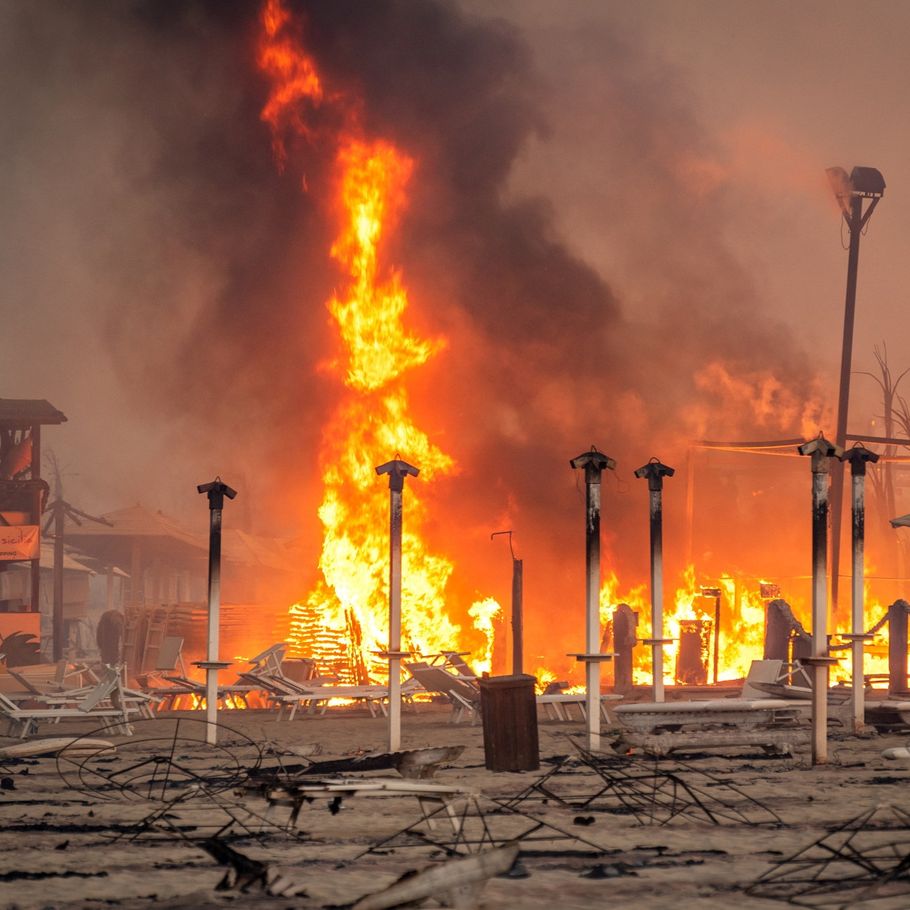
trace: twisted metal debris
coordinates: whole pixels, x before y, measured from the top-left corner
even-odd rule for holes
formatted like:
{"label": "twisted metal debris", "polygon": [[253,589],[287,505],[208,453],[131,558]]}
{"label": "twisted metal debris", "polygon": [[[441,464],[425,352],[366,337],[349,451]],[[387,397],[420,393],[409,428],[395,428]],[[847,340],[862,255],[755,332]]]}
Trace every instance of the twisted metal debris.
{"label": "twisted metal debris", "polygon": [[780,817],[771,809],[729,781],[675,760],[669,767],[661,767],[658,759],[650,762],[629,757],[599,755],[578,747],[578,757],[560,756],[553,768],[503,805],[513,808],[531,799],[549,800],[575,810],[597,811],[632,815],[640,825],[665,825],[680,817],[717,825],[729,824],[754,825],[782,823]]}
{"label": "twisted metal debris", "polygon": [[844,910],[875,901],[875,907],[902,909],[910,905],[910,814],[895,806],[882,805],[869,810],[837,826],[790,857],[775,862],[771,868],[745,889],[748,894],[768,899],[784,901],[798,906]]}

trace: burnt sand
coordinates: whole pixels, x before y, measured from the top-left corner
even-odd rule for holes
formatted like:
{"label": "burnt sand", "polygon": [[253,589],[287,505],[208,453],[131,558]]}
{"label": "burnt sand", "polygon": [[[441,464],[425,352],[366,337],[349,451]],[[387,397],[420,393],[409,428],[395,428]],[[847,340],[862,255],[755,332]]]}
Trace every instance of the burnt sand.
{"label": "burnt sand", "polygon": [[[372,854],[363,851],[422,818],[415,797],[317,799],[302,805],[295,833],[283,830],[291,809],[267,806],[261,796],[236,789],[263,749],[261,768],[306,765],[308,761],[383,750],[387,722],[350,709],[334,709],[322,717],[307,716],[279,724],[268,711],[233,711],[220,714],[228,728],[214,752],[187,731],[174,741],[171,719],[144,722],[134,738],[114,738],[123,749],[82,762],[43,757],[0,763],[0,906],[11,908],[192,907],[319,907],[348,904],[390,883],[406,871],[440,861],[440,850],[395,842]],[[660,764],[703,793],[724,795],[726,781],[740,793],[739,810],[757,825],[723,817],[716,825],[697,811],[649,824],[627,806],[570,808],[542,798],[528,799],[518,809],[584,841],[576,842],[551,829],[541,829],[542,840],[524,843],[520,866],[511,877],[493,878],[482,891],[479,906],[491,910],[615,906],[681,910],[706,907],[771,908],[783,903],[743,891],[774,863],[822,837],[831,827],[880,806],[905,806],[910,763],[882,759],[881,750],[906,743],[906,736],[832,737],[828,766],[809,768],[808,757],[782,758],[743,748],[724,755],[692,754]],[[403,749],[464,744],[460,758],[436,772],[434,782],[476,790],[494,836],[507,839],[531,825],[525,817],[498,813],[490,799],[510,800],[552,769],[552,757],[574,753],[568,734],[581,736],[581,723],[540,722],[541,771],[495,774],[485,770],[481,726],[450,724],[448,707],[423,704],[403,715]],[[253,885],[248,893],[215,890],[227,871],[196,843],[229,822],[233,822],[226,842],[254,861],[271,864],[307,894],[271,898]],[[570,800],[595,791],[604,783],[582,769],[569,769],[548,781],[553,791]],[[162,802],[165,775],[198,777],[198,793],[169,806]],[[867,905],[877,910],[910,908],[910,888]],[[448,822],[440,817],[429,834],[440,841],[453,836]],[[49,737],[71,733],[75,724],[43,729]],[[396,777],[394,770],[366,776]]]}

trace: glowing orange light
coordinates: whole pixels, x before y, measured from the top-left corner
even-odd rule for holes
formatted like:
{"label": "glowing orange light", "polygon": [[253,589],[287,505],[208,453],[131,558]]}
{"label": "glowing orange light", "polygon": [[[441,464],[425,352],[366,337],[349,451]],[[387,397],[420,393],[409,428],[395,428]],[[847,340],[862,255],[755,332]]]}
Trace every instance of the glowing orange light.
{"label": "glowing orange light", "polygon": [[[425,510],[421,489],[454,470],[454,459],[437,447],[411,419],[405,373],[427,361],[445,345],[442,339],[426,340],[408,331],[403,322],[410,300],[400,271],[382,263],[383,246],[406,205],[405,189],[416,163],[388,141],[368,140],[354,131],[334,136],[339,232],[330,252],[347,279],[327,303],[342,345],[342,356],[329,365],[348,389],[324,430],[320,457],[324,489],[319,515],[324,535],[319,567],[323,576],[304,601],[292,606],[292,644],[345,675],[382,677],[383,665],[370,656],[386,644],[388,589],[388,504],[377,483],[373,468],[397,453],[421,469],[420,483],[408,486],[403,542],[402,589],[403,646],[408,650],[433,651],[455,648],[462,628],[448,614],[445,591],[453,566],[446,557],[430,552],[422,538]],[[268,0],[263,10],[259,64],[273,85],[261,117],[272,127],[277,158],[283,164],[286,154],[281,135],[286,128],[308,135],[300,113],[302,103],[319,104],[327,95],[315,66],[291,32],[291,18],[279,0]],[[491,609],[484,607],[475,613],[485,632]]]}

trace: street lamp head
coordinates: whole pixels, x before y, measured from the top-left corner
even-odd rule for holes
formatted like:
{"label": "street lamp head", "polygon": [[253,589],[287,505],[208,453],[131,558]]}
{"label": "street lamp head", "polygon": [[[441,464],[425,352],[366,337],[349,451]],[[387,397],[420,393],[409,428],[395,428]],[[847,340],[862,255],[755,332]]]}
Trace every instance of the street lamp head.
{"label": "street lamp head", "polygon": [[591,449],[570,460],[570,467],[574,469],[583,468],[594,472],[598,474],[604,470],[614,470],[616,465],[616,461],[608,456],[600,452],[592,445]]}
{"label": "street lamp head", "polygon": [[875,168],[858,166],[853,168],[850,177],[853,194],[865,197],[879,197],[883,196],[885,185],[884,179],[880,171]]}
{"label": "street lamp head", "polygon": [[389,489],[394,492],[403,492],[404,481],[407,476],[417,477],[420,470],[397,457],[393,460],[383,464],[375,468],[376,474],[379,475],[389,474]]}
{"label": "street lamp head", "polygon": [[838,167],[832,167],[825,170],[834,195],[840,200],[853,196],[869,198],[882,198],[885,187],[885,182],[881,172],[874,168],[857,166],[848,175],[844,168]]}
{"label": "street lamp head", "polygon": [[649,462],[634,471],[634,477],[641,479],[648,479],[649,492],[658,492],[662,490],[664,477],[672,477],[675,473],[675,469],[660,462],[656,457],[652,457]]}

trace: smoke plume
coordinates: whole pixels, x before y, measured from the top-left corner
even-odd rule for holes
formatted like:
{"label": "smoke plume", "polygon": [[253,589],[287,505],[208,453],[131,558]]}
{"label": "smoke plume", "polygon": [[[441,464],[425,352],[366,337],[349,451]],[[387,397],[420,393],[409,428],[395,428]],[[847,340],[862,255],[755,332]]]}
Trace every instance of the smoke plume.
{"label": "smoke plume", "polygon": [[[294,4],[309,48],[332,83],[361,98],[364,130],[393,141],[416,160],[409,204],[389,259],[401,267],[413,301],[406,319],[449,346],[415,378],[413,402],[421,423],[456,458],[459,473],[431,493],[434,544],[457,561],[451,596],[461,613],[476,593],[507,593],[506,558],[488,533],[511,526],[526,564],[527,609],[535,654],[545,633],[571,650],[580,644],[583,558],[582,490],[567,461],[594,443],[620,462],[615,478],[605,478],[604,509],[611,562],[623,576],[644,578],[646,495],[631,471],[653,455],[684,469],[689,439],[792,436],[817,429],[818,407],[804,404],[815,379],[786,331],[761,316],[761,301],[724,241],[725,207],[701,166],[711,152],[684,95],[636,64],[635,49],[615,36],[603,50],[615,59],[615,79],[599,88],[597,108],[547,117],[547,86],[521,34],[504,22],[483,19],[436,0],[321,0]],[[328,153],[300,139],[279,174],[260,113],[265,89],[253,63],[257,9],[246,2],[84,2],[52,5],[5,3],[0,8],[2,102],[9,166],[3,169],[0,255],[12,328],[4,337],[4,397],[47,397],[71,418],[52,440],[74,464],[89,506],[113,507],[128,496],[171,507],[191,497],[193,484],[218,471],[246,493],[251,530],[302,535],[313,562],[301,567],[301,593],[313,579],[319,540],[317,456],[320,434],[340,390],[322,367],[336,346],[324,306],[338,277],[327,254],[332,241]],[[545,172],[536,195],[516,192],[514,177],[557,127],[583,131],[584,117],[614,123],[615,142],[581,151],[579,160],[539,158],[549,169],[584,168],[604,205],[606,234],[624,260],[621,287],[582,259],[548,200]],[[680,540],[685,471],[668,483],[668,517]]]}

